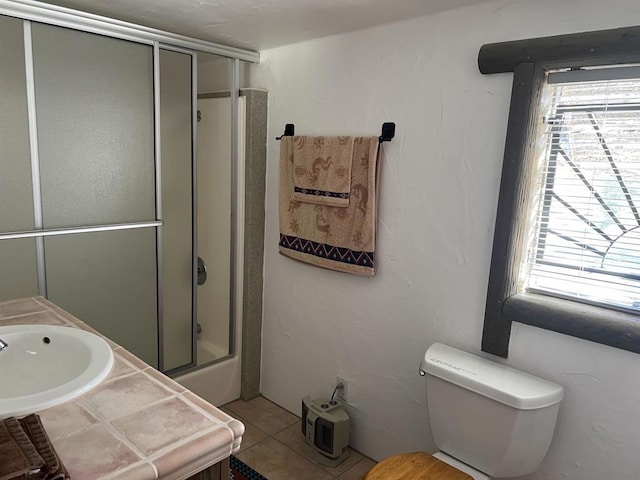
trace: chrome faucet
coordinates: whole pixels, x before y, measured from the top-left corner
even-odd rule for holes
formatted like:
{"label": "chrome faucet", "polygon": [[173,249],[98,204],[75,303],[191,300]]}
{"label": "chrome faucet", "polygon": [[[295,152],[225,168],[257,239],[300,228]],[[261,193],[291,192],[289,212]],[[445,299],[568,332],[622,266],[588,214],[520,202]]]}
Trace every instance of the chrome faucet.
{"label": "chrome faucet", "polygon": [[8,344],[4,341],[1,338],[0,341],[0,351],[5,350],[8,346]]}

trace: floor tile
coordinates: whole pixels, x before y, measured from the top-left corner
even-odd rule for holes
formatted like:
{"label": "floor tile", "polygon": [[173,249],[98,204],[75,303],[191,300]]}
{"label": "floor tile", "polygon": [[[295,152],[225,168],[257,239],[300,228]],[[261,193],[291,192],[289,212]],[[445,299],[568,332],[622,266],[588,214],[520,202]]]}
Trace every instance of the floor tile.
{"label": "floor tile", "polygon": [[362,478],[376,463],[372,460],[366,457],[365,457],[355,465],[344,473],[337,477],[340,480],[361,480]]}
{"label": "floor tile", "polygon": [[258,397],[249,401],[237,400],[224,406],[228,410],[254,425],[267,434],[272,435],[299,421],[299,418],[263,397]]}
{"label": "floor tile", "polygon": [[221,410],[231,416],[238,419],[243,423],[245,427],[245,431],[242,437],[242,441],[240,449],[238,453],[243,451],[247,449],[268,437],[268,435],[257,427],[242,417],[227,409],[223,407]]}
{"label": "floor tile", "polygon": [[259,396],[247,401],[240,399],[236,400],[225,405],[228,409],[242,413],[242,410],[259,409],[267,408],[275,404],[262,396]]}
{"label": "floor tile", "polygon": [[270,480],[360,480],[376,463],[349,447],[349,457],[336,467],[330,467],[317,462],[314,458],[309,456],[308,448],[301,432],[299,418],[263,397],[258,397],[249,401],[237,400],[221,407],[222,411],[239,420],[245,425],[246,429],[239,452],[235,454],[238,458]]}
{"label": "floor tile", "polygon": [[333,480],[333,476],[320,468],[316,465],[292,451],[273,438],[268,438],[237,455],[237,458],[270,480]]}
{"label": "floor tile", "polygon": [[274,435],[274,437],[284,445],[292,450],[296,453],[310,460],[333,476],[337,476],[349,469],[359,462],[364,456],[350,448],[347,449],[349,456],[341,463],[335,467],[327,466],[317,462],[306,454],[306,441],[301,431],[300,421],[299,421]]}

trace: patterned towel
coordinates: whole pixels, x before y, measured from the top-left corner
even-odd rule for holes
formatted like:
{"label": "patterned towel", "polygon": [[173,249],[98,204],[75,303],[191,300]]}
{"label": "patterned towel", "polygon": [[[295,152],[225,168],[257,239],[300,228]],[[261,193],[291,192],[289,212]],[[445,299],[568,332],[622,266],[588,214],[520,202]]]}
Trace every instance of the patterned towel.
{"label": "patterned towel", "polygon": [[371,276],[375,275],[375,257],[377,210],[377,167],[378,137],[355,137],[353,141],[353,157],[350,189],[352,198],[347,207],[334,207],[301,202],[293,198],[294,185],[293,164],[294,137],[285,137],[281,140],[279,184],[279,211],[280,233],[279,249],[280,253],[295,259],[322,267],[344,272]]}
{"label": "patterned towel", "polygon": [[353,137],[325,137],[293,136],[293,163],[294,183],[293,200],[323,205],[347,207],[349,205],[351,184],[353,148]]}

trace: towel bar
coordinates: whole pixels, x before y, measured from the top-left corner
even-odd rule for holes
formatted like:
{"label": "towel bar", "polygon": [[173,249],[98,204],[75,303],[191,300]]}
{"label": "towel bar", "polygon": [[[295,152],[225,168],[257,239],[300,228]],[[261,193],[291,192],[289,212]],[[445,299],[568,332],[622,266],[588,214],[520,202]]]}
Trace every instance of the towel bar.
{"label": "towel bar", "polygon": [[[395,134],[395,123],[391,122],[385,122],[382,126],[382,132],[379,138],[379,143],[390,141],[394,138]],[[287,136],[295,136],[295,124],[285,124],[285,130],[282,136],[274,138],[277,140],[281,140],[282,137]]]}

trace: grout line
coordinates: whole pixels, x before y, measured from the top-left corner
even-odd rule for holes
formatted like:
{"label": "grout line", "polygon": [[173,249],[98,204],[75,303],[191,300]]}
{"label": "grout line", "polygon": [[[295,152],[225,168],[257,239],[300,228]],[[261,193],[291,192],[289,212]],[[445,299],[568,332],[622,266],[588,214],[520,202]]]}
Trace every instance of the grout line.
{"label": "grout line", "polygon": [[0,316],[0,320],[10,320],[14,319],[31,315],[46,313],[50,311],[49,309],[45,309],[47,310],[43,310],[31,311],[27,313],[20,313],[7,316]]}

